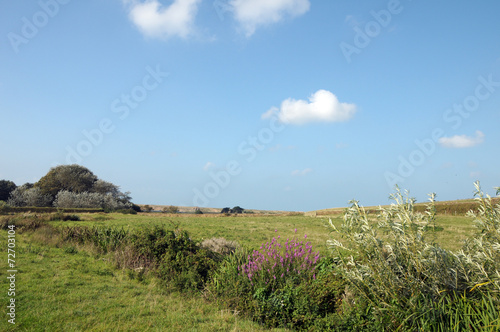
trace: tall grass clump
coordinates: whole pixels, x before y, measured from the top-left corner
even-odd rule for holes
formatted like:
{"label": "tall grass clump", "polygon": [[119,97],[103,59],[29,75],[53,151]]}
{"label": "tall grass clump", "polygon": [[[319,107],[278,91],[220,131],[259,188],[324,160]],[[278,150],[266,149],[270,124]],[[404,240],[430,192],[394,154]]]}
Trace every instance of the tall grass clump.
{"label": "tall grass clump", "polygon": [[62,227],[61,234],[63,241],[65,241],[82,245],[88,244],[94,246],[99,253],[106,253],[117,249],[127,242],[129,234],[124,228],[92,226],[94,227],[78,226]]}
{"label": "tall grass clump", "polygon": [[[390,330],[460,330],[464,321],[473,323],[477,326],[492,326],[500,324],[499,320],[491,319],[498,310],[499,250],[499,208],[491,206],[491,199],[483,197],[477,182],[476,193],[481,204],[478,215],[474,215],[480,231],[464,243],[464,249],[456,253],[443,249],[433,241],[433,230],[436,226],[435,211],[435,194],[430,194],[430,203],[424,213],[416,212],[414,207],[415,199],[409,197],[408,192],[402,194],[398,187],[396,193],[390,196],[394,202],[388,209],[380,207],[377,217],[371,217],[357,201],[352,201],[350,207],[346,209],[343,223],[338,229],[331,223],[334,230],[343,240],[331,239],[329,243],[339,264],[339,269],[348,283],[348,293],[352,293],[353,298],[358,300],[355,312],[369,312],[365,319],[368,325],[383,326]],[[479,307],[478,303],[489,310],[490,315],[471,315],[466,313],[474,311]]]}
{"label": "tall grass clump", "polygon": [[278,236],[265,243],[257,250],[250,251],[244,248],[237,249],[235,253],[227,257],[221,264],[208,289],[213,298],[236,311],[242,312],[269,327],[310,328],[316,320],[324,318],[327,313],[334,312],[337,301],[340,296],[342,286],[332,278],[332,261],[322,261],[318,252],[314,252],[311,243],[289,238],[284,241]]}

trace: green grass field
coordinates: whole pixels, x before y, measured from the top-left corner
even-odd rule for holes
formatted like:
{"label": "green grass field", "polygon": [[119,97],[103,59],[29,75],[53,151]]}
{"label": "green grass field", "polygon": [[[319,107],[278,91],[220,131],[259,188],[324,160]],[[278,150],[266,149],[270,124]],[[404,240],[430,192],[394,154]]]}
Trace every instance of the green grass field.
{"label": "green grass field", "polygon": [[[199,240],[215,237],[223,237],[229,240],[234,240],[243,245],[252,248],[257,248],[263,243],[278,235],[285,238],[302,238],[307,234],[307,240],[324,255],[328,253],[326,242],[331,236],[335,236],[329,224],[330,218],[335,226],[339,226],[342,222],[342,216],[338,215],[311,217],[288,215],[273,216],[257,215],[253,216],[245,215],[238,216],[204,215],[167,215],[155,213],[149,214],[130,215],[116,214],[81,214],[82,221],[64,221],[52,222],[51,224],[57,227],[79,225],[91,226],[122,227],[127,230],[154,225],[166,225],[179,224],[179,227],[188,231],[194,239]],[[471,218],[460,216],[438,215],[436,224],[435,241],[444,248],[453,250],[460,249],[462,241],[474,231],[474,227]]]}
{"label": "green grass field", "polygon": [[[264,330],[255,323],[241,318],[229,311],[207,302],[200,297],[183,294],[163,292],[153,277],[143,282],[130,278],[126,271],[116,269],[106,261],[106,257],[97,257],[83,250],[78,250],[70,246],[55,247],[50,244],[40,244],[35,237],[25,233],[16,235],[16,325],[9,324],[5,311],[9,298],[7,294],[6,264],[3,263],[0,275],[1,299],[4,313],[0,322],[0,331],[255,331]],[[7,231],[0,231],[0,243],[6,244]]]}
{"label": "green grass field", "polygon": [[[58,242],[46,242],[47,235],[31,233],[16,234],[16,263],[18,270],[16,277],[16,326],[9,324],[5,315],[0,322],[0,331],[24,330],[29,331],[107,331],[111,330],[128,331],[254,331],[262,329],[257,324],[206,301],[199,296],[190,296],[164,292],[155,279],[150,277],[141,282],[123,270],[116,269],[107,257],[95,254],[90,251]],[[284,238],[302,238],[306,235],[311,244],[324,255],[329,254],[325,242],[332,235],[328,223],[329,216],[312,217],[298,216],[272,216],[250,215],[243,216],[143,214],[135,215],[111,214],[80,214],[81,221],[50,222],[52,226],[61,227],[80,225],[122,227],[128,230],[156,225],[179,225],[181,229],[187,230],[193,239],[200,240],[215,237],[223,237],[254,249],[278,235]],[[464,239],[474,231],[470,218],[459,216],[439,216],[437,220],[438,230],[432,234],[436,242],[446,249],[458,249]],[[6,259],[3,260],[0,276],[0,286],[3,290],[2,303],[7,303],[7,298]],[[0,231],[0,237],[6,254],[7,231]],[[331,220],[338,226],[341,222],[341,216],[335,214]]]}

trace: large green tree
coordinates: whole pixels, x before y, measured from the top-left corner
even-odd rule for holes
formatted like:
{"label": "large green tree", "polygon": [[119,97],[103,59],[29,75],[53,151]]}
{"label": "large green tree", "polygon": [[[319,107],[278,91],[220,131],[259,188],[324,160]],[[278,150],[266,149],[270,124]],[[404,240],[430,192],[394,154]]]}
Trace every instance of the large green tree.
{"label": "large green tree", "polygon": [[63,165],[51,168],[48,173],[35,184],[36,187],[40,188],[43,194],[49,194],[54,197],[56,196],[59,191],[64,190],[76,193],[89,192],[93,191],[94,184],[98,181],[98,177],[85,167],[74,164],[72,165]]}
{"label": "large green tree", "polygon": [[0,180],[0,201],[7,201],[12,191],[14,191],[17,187],[15,183],[11,181],[7,180]]}

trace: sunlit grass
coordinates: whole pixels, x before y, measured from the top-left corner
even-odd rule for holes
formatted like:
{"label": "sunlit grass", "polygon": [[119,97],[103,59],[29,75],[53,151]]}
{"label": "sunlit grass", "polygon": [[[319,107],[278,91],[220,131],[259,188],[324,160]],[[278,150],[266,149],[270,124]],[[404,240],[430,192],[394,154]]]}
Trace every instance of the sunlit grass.
{"label": "sunlit grass", "polygon": [[[67,245],[58,248],[37,242],[25,233],[16,235],[16,262],[18,271],[16,275],[16,325],[9,324],[5,315],[0,321],[0,331],[26,330],[31,331],[252,331],[264,330],[255,323],[240,317],[229,311],[207,302],[200,297],[191,296],[175,293],[164,293],[153,277],[142,283],[132,278],[123,270],[117,270],[103,257],[96,258],[85,251],[79,251]],[[6,266],[2,264],[0,283],[2,289],[7,289]],[[0,231],[1,243],[6,243],[7,231]],[[2,292],[0,299],[4,304],[8,301],[7,292]]]}

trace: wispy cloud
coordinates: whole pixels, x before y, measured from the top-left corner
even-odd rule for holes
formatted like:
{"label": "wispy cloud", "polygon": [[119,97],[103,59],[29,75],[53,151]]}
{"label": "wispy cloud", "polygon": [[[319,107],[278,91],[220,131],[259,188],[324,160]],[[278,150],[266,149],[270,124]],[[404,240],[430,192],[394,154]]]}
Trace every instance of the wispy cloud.
{"label": "wispy cloud", "polygon": [[192,34],[194,30],[194,20],[201,0],[175,0],[168,6],[164,6],[157,0],[148,0],[144,2],[135,0],[124,0],[124,3],[130,5],[129,14],[129,18],[146,37],[165,39],[176,36],[182,38],[186,38]]}
{"label": "wispy cloud", "polygon": [[449,148],[466,148],[475,146],[482,143],[484,140],[484,134],[478,130],[475,137],[472,137],[464,135],[457,135],[450,137],[443,137],[439,139],[439,143],[444,147]]}
{"label": "wispy cloud", "polygon": [[311,168],[307,168],[303,170],[295,170],[291,172],[291,175],[294,176],[303,176],[313,171]]}
{"label": "wispy cloud", "polygon": [[301,100],[297,100],[290,98],[283,101],[280,108],[274,107],[261,115],[263,119],[269,118],[276,114],[281,122],[287,124],[305,124],[311,122],[341,122],[350,120],[356,112],[356,104],[341,103],[335,95],[329,91],[323,90],[319,90],[309,97],[309,101]]}
{"label": "wispy cloud", "polygon": [[214,168],[215,166],[215,164],[209,161],[210,162],[207,162],[203,168],[203,170],[208,171],[210,169]]}
{"label": "wispy cloud", "polygon": [[308,11],[310,7],[310,3],[309,0],[231,0],[229,3],[233,8],[234,15],[236,20],[243,28],[247,37],[253,35],[259,26],[264,26],[282,21],[286,17],[293,18],[302,15]]}

